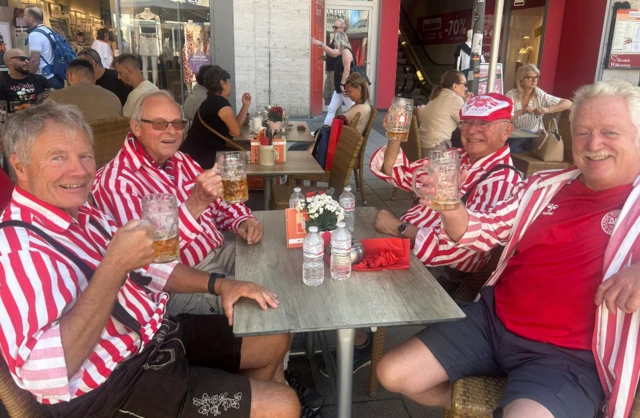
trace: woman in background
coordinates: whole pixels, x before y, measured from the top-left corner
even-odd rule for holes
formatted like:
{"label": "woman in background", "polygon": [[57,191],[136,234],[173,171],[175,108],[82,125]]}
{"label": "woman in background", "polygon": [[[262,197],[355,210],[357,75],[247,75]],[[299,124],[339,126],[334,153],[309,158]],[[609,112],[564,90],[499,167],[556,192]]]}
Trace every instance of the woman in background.
{"label": "woman in background", "polygon": [[353,73],[346,79],[345,87],[348,97],[355,103],[345,114],[345,116],[349,122],[355,117],[357,113],[360,113],[360,117],[356,127],[356,130],[361,134],[363,134],[371,115],[371,107],[369,103],[369,92],[368,83],[360,73]]}

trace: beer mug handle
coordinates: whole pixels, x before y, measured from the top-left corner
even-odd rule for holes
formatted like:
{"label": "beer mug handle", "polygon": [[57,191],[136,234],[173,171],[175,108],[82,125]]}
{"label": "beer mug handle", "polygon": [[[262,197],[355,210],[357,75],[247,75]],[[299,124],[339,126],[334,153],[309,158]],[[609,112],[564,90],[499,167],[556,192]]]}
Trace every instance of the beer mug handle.
{"label": "beer mug handle", "polygon": [[421,167],[416,170],[415,170],[413,174],[412,185],[412,189],[415,194],[420,198],[424,198],[424,196],[420,194],[420,193],[417,187],[417,181],[421,174],[424,173],[428,173],[428,169],[425,167]]}
{"label": "beer mug handle", "polygon": [[276,161],[279,159],[279,154],[278,150],[274,147],[272,150],[274,155],[273,161],[275,162]]}

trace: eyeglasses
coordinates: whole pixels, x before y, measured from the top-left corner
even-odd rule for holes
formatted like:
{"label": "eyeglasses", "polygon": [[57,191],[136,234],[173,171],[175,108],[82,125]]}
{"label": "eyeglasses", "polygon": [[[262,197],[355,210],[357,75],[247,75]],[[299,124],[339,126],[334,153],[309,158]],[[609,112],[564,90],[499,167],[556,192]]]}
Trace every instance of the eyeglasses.
{"label": "eyeglasses", "polygon": [[10,59],[18,59],[23,62],[31,60],[30,59],[30,58],[26,56],[17,56],[15,57],[10,57]]}
{"label": "eyeglasses", "polygon": [[147,123],[151,124],[153,129],[158,131],[162,131],[166,130],[170,123],[175,130],[183,130],[185,127],[187,122],[183,120],[175,120],[170,122],[163,119],[151,120],[141,119],[141,122]]}
{"label": "eyeglasses", "polygon": [[[90,57],[97,63],[101,62],[101,60],[97,51],[89,49],[90,48],[85,48],[76,55],[79,57],[83,55],[86,55]],[[97,59],[96,55],[98,55]]]}
{"label": "eyeglasses", "polygon": [[528,76],[523,78],[531,82],[538,81],[540,78],[540,76]]}
{"label": "eyeglasses", "polygon": [[461,82],[455,84],[458,84],[462,85],[467,86],[467,84],[468,82],[459,83]]}
{"label": "eyeglasses", "polygon": [[333,30],[336,30],[341,28],[343,27],[333,26],[332,25]]}
{"label": "eyeglasses", "polygon": [[500,123],[509,122],[505,120],[489,122],[478,120],[463,120],[465,121],[460,121],[458,125],[461,131],[469,131],[473,125],[475,126],[477,131],[482,133],[487,131],[492,125]]}

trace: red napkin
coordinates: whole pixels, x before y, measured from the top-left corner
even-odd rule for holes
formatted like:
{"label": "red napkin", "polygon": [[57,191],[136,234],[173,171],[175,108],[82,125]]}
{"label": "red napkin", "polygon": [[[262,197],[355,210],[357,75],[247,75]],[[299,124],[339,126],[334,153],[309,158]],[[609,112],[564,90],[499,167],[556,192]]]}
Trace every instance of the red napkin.
{"label": "red napkin", "polygon": [[[411,252],[409,239],[397,238],[374,238],[372,239],[364,239],[360,240],[363,248],[364,258],[373,261],[373,267],[367,267],[367,263],[363,260],[361,263],[352,265],[352,271],[370,271],[393,270],[402,270],[410,268],[410,256]],[[324,233],[323,237],[325,244],[325,248],[330,245],[331,233]],[[395,258],[394,264],[388,262]],[[325,258],[329,261],[329,257],[325,254]]]}

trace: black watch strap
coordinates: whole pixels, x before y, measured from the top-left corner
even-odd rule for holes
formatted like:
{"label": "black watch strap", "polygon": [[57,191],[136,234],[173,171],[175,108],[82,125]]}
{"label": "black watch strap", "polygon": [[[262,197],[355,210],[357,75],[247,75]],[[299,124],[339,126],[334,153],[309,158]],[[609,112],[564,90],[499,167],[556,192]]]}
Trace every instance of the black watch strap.
{"label": "black watch strap", "polygon": [[406,233],[408,229],[408,227],[406,223],[401,223],[397,228],[398,235],[401,237],[403,237]]}
{"label": "black watch strap", "polygon": [[209,278],[208,285],[208,291],[209,293],[214,295],[218,295],[215,291],[215,284],[217,280],[217,279],[226,277],[226,275],[218,273],[211,273]]}

